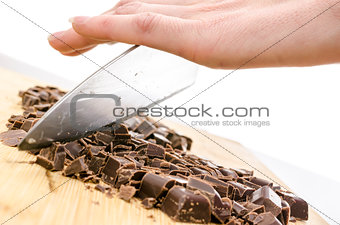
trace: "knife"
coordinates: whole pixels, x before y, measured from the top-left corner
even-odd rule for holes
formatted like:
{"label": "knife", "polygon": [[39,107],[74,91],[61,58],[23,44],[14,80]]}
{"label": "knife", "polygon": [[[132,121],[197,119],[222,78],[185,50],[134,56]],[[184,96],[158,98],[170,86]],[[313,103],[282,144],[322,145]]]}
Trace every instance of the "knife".
{"label": "knife", "polygon": [[52,142],[59,141],[70,141],[75,140],[90,134],[103,128],[104,126],[122,122],[127,119],[136,114],[136,109],[146,108],[150,108],[191,86],[195,82],[197,71],[197,65],[182,58],[165,52],[142,46],[133,46],[108,63],[86,79],[56,103],[34,126],[28,133],[18,146],[20,150],[30,150],[49,146]]}

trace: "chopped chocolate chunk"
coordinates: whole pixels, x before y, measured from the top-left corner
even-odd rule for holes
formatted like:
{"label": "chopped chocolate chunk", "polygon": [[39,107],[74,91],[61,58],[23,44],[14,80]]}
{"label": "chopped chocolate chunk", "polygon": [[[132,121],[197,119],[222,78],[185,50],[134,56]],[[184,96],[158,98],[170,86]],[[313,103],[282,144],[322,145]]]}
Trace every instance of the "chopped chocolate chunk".
{"label": "chopped chocolate chunk", "polygon": [[139,125],[142,121],[137,117],[134,117],[130,118],[124,121],[124,124],[126,124],[130,130],[134,131]]}
{"label": "chopped chocolate chunk", "polygon": [[105,133],[101,132],[98,132],[94,135],[95,137],[98,142],[99,143],[100,143],[106,146],[110,144],[111,142],[112,140],[113,142],[114,137]]}
{"label": "chopped chocolate chunk", "polygon": [[255,221],[258,215],[256,212],[249,212],[249,213],[243,216],[242,218],[249,222],[250,224],[254,224]]}
{"label": "chopped chocolate chunk", "polygon": [[255,190],[254,188],[251,188],[243,184],[235,182],[236,181],[228,181],[228,184],[231,184],[234,189],[233,190],[230,197],[235,200],[239,201],[242,200],[246,200],[246,198],[252,194]]}
{"label": "chopped chocolate chunk", "polygon": [[139,197],[143,199],[148,197],[152,197],[158,199],[158,198],[162,198],[171,187],[175,185],[175,181],[169,177],[159,175],[151,173],[147,173],[143,178],[142,181],[139,194]]}
{"label": "chopped chocolate chunk", "polygon": [[124,185],[130,182],[131,181],[138,181],[140,182],[146,173],[147,172],[143,170],[129,169],[120,168],[117,172],[118,175],[117,176],[115,187],[118,188],[122,185]]}
{"label": "chopped chocolate chunk", "polygon": [[142,206],[147,209],[149,209],[153,208],[156,203],[156,199],[151,197],[147,197],[149,198],[144,198],[141,203],[142,203]]}
{"label": "chopped chocolate chunk", "polygon": [[203,180],[192,177],[189,177],[187,185],[187,189],[194,191],[198,191],[207,197],[210,201],[213,216],[217,218],[216,219],[222,223],[226,223],[224,222],[230,217],[232,208],[232,202],[230,201],[223,201],[217,191],[207,182]]}
{"label": "chopped chocolate chunk", "polygon": [[47,104],[49,103],[45,104],[34,105],[34,108],[38,111],[46,112],[51,106],[51,104]]}
{"label": "chopped chocolate chunk", "polygon": [[65,149],[64,145],[57,145],[56,148],[53,163],[53,170],[58,171],[62,171],[64,167],[64,163],[66,156]]}
{"label": "chopped chocolate chunk", "polygon": [[153,124],[146,120],[145,120],[140,124],[139,124],[137,128],[134,130],[137,131],[139,133],[140,133],[144,135],[144,139],[146,139],[152,134],[156,131],[156,127]]}
{"label": "chopped chocolate chunk", "polygon": [[132,186],[128,186],[122,185],[119,190],[118,196],[122,199],[129,202],[131,198],[135,195],[136,191],[136,189]]}
{"label": "chopped chocolate chunk", "polygon": [[257,216],[253,223],[255,225],[282,225],[278,219],[270,212],[265,212],[267,213],[263,213]]}
{"label": "chopped chocolate chunk", "polygon": [[266,186],[273,187],[273,183],[264,179],[256,177],[250,177],[249,181],[260,186]]}
{"label": "chopped chocolate chunk", "polygon": [[4,144],[11,147],[16,147],[26,135],[27,133],[23,130],[10,130],[0,133],[0,141],[4,142],[2,143]]}
{"label": "chopped chocolate chunk", "polygon": [[238,217],[242,217],[243,215],[247,214],[248,211],[249,210],[237,202],[235,201],[234,200],[232,206],[233,212],[235,212]]}
{"label": "chopped chocolate chunk", "polygon": [[93,173],[97,174],[99,173],[101,168],[103,167],[105,162],[105,158],[96,156],[92,157],[88,164],[88,168],[89,170],[95,172]]}
{"label": "chopped chocolate chunk", "polygon": [[211,208],[209,200],[201,194],[190,191],[184,188],[185,187],[176,186],[171,188],[168,193],[162,205],[161,210],[167,214],[171,218],[176,221],[186,222],[203,223],[209,223],[211,220]]}
{"label": "chopped chocolate chunk", "polygon": [[82,147],[77,141],[72,141],[74,142],[70,142],[65,145],[65,151],[70,158],[73,159],[77,158],[79,155],[79,154],[83,148]]}
{"label": "chopped chocolate chunk", "polygon": [[169,175],[168,177],[174,180],[175,181],[175,185],[183,186],[186,187],[188,182],[187,178],[185,177],[177,176]]}
{"label": "chopped chocolate chunk", "polygon": [[155,157],[163,159],[165,158],[165,151],[163,147],[159,145],[155,144],[153,144],[149,143],[147,146],[146,150],[146,154],[147,156],[152,158]]}
{"label": "chopped chocolate chunk", "polygon": [[118,128],[114,130],[114,134],[117,135],[123,135],[121,134],[125,135],[129,135],[129,132],[127,126],[123,125],[125,124],[120,124]]}
{"label": "chopped chocolate chunk", "polygon": [[244,169],[240,169],[232,168],[230,169],[236,172],[238,176],[242,177],[246,177],[253,176],[253,171],[248,170]]}
{"label": "chopped chocolate chunk", "polygon": [[167,144],[171,144],[171,143],[167,138],[160,134],[156,133],[153,134],[156,141],[156,144],[163,145],[161,146],[166,147]]}
{"label": "chopped chocolate chunk", "polygon": [[254,212],[258,213],[258,214],[266,212],[265,211],[265,209],[263,205],[253,204],[255,203],[249,202],[240,202],[240,204],[246,208],[247,208],[249,214],[249,212]]}
{"label": "chopped chocolate chunk", "polygon": [[290,207],[288,203],[284,200],[281,199],[281,203],[282,209],[281,213],[277,216],[277,219],[284,225],[288,225],[290,217]]}
{"label": "chopped chocolate chunk", "polygon": [[53,168],[53,162],[44,157],[43,157],[39,155],[38,155],[36,160],[36,164],[37,164],[47,169],[48,170],[52,170]]}
{"label": "chopped chocolate chunk", "polygon": [[88,168],[84,161],[84,157],[86,156],[82,156],[82,157],[77,158],[73,161],[72,161],[70,165],[69,165],[65,168],[64,172],[66,176],[74,175],[74,174],[87,171]]}
{"label": "chopped chocolate chunk", "polygon": [[191,167],[190,170],[191,170],[193,174],[197,175],[201,174],[206,175],[210,175],[209,171],[206,170],[202,168],[196,167]]}
{"label": "chopped chocolate chunk", "polygon": [[129,160],[123,157],[115,156],[109,156],[108,160],[105,165],[102,171],[102,173],[103,181],[111,185],[114,185],[117,175],[117,170],[120,168],[126,168],[135,169],[135,164],[133,163]]}
{"label": "chopped chocolate chunk", "polygon": [[230,176],[234,178],[238,178],[238,176],[236,172],[232,170],[224,168],[220,168],[219,171],[225,176]]}
{"label": "chopped chocolate chunk", "polygon": [[292,193],[283,191],[277,191],[276,193],[283,198],[283,200],[287,201],[290,206],[291,214],[291,216],[301,220],[308,220],[308,206],[307,202],[300,198],[296,196]]}
{"label": "chopped chocolate chunk", "polygon": [[23,126],[22,124],[21,129],[27,132],[31,129],[38,120],[39,119],[35,119],[29,118],[30,119],[26,119],[23,123]]}
{"label": "chopped chocolate chunk", "polygon": [[237,182],[238,182],[247,186],[256,190],[260,188],[262,186],[253,183],[241,177],[240,176],[237,180]]}
{"label": "chopped chocolate chunk", "polygon": [[281,206],[281,198],[268,186],[264,186],[254,192],[250,197],[249,201],[253,203],[258,204],[264,205],[266,212],[271,212],[275,217],[279,215],[281,212],[282,207]]}

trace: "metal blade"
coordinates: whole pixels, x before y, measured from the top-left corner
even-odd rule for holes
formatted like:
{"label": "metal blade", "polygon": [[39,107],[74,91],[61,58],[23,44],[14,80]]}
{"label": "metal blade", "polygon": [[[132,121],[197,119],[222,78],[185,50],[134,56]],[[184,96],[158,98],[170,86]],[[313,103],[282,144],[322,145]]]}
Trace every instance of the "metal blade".
{"label": "metal blade", "polygon": [[[196,77],[197,65],[179,57],[157,50],[141,46],[133,46],[122,54],[111,61],[84,81],[73,90],[67,94],[48,111],[29,132],[19,145],[19,149],[23,150],[27,150],[39,148],[47,146],[56,141],[69,141],[77,139],[86,135],[114,122],[121,122],[129,117],[126,115],[117,115],[117,109],[121,112],[128,107],[136,109],[143,107],[151,107],[192,85]],[[115,108],[115,115],[112,113]]]}

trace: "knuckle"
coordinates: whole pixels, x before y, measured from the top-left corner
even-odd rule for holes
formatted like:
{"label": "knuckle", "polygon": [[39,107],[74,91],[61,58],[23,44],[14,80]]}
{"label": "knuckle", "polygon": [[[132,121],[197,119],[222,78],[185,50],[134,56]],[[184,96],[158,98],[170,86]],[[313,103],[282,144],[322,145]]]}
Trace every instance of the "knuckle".
{"label": "knuckle", "polygon": [[135,23],[136,25],[138,30],[143,33],[147,33],[152,31],[159,22],[161,18],[160,17],[159,15],[151,13],[141,13],[143,14],[139,14],[136,16]]}
{"label": "knuckle", "polygon": [[138,12],[138,10],[142,7],[143,3],[138,1],[131,1],[127,3],[118,7],[115,11],[116,14],[122,14],[133,13]]}

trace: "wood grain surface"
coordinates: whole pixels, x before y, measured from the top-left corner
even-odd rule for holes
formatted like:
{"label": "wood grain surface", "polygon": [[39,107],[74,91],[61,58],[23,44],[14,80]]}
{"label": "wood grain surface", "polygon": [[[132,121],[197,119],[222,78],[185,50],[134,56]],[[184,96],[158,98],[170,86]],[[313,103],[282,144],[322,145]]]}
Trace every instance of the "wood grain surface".
{"label": "wood grain surface", "polygon": [[[31,163],[36,157],[25,152],[0,144],[0,223],[8,225],[88,225],[115,225],[157,225],[161,224],[168,225],[183,224],[174,222],[158,209],[147,210],[142,207],[138,199],[133,199],[129,204],[115,196],[110,198],[98,191],[86,188],[83,182],[62,176],[60,172],[50,172],[39,166]],[[284,186],[281,181],[246,149],[238,143],[227,139],[216,136],[168,121],[163,122],[169,126],[193,139],[192,152],[198,155],[212,160],[226,167],[234,167],[255,170],[255,175],[261,177],[274,180]],[[43,83],[19,74],[0,68],[0,131],[6,130],[5,124],[10,115],[22,113],[18,91]],[[320,225],[327,224],[315,211],[310,208],[310,219],[306,222],[297,222],[292,224]]]}

